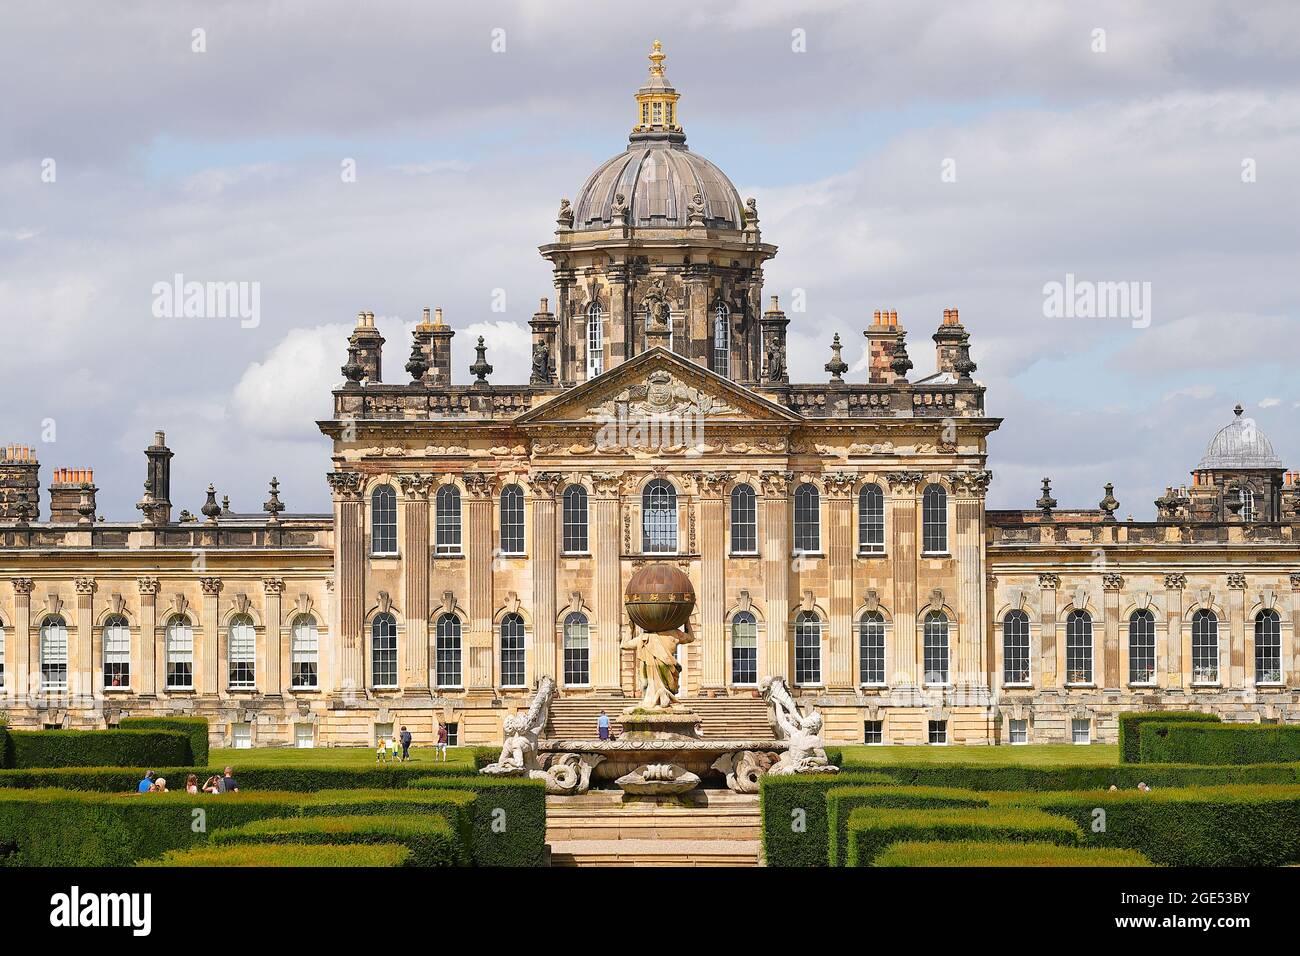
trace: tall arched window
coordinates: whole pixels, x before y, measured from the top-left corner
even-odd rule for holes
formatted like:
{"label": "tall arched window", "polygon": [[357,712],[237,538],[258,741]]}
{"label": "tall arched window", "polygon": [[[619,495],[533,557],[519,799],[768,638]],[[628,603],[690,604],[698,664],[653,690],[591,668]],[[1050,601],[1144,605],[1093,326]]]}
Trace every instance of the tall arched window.
{"label": "tall arched window", "polygon": [[796,489],[794,499],[794,549],[799,552],[820,552],[820,495],[818,489],[810,483],[802,483]]}
{"label": "tall arched window", "polygon": [[884,496],[881,487],[876,484],[868,484],[859,491],[859,513],[858,517],[859,535],[859,553],[864,554],[883,554],[885,550],[885,529]]}
{"label": "tall arched window", "polygon": [[1066,681],[1071,684],[1091,684],[1093,680],[1093,628],[1091,614],[1082,610],[1073,610],[1068,617],[1066,624]]}
{"label": "tall arched window", "polygon": [[1219,633],[1217,615],[1212,611],[1205,608],[1194,613],[1192,623],[1192,666],[1194,683],[1216,683],[1219,679]]}
{"label": "tall arched window", "polygon": [[245,614],[232,619],[229,628],[228,652],[229,656],[229,681],[228,685],[230,689],[251,689],[255,687],[256,634],[253,620]]}
{"label": "tall arched window", "polygon": [[923,649],[924,677],[926,684],[941,685],[948,684],[950,675],[949,657],[949,622],[947,617],[942,611],[930,611],[924,621]]}
{"label": "tall arched window", "polygon": [[291,686],[295,688],[309,689],[318,687],[319,653],[319,631],[315,620],[311,615],[303,614],[295,617],[292,623],[291,642]]}
{"label": "tall arched window", "polygon": [[0,689],[5,688],[5,632],[2,621],[0,621]]}
{"label": "tall arched window", "polygon": [[460,619],[455,614],[443,613],[436,622],[435,648],[435,671],[436,683],[439,688],[458,688],[462,686],[462,631]]}
{"label": "tall arched window", "polygon": [[1131,617],[1129,624],[1129,654],[1130,670],[1129,681],[1133,684],[1153,684],[1156,679],[1156,618],[1150,610],[1137,610]]}
{"label": "tall arched window", "polygon": [[525,649],[525,628],[523,619],[518,613],[508,613],[502,619],[500,627],[501,665],[501,686],[506,687],[525,687],[526,654]]}
{"label": "tall arched window", "polygon": [[1253,522],[1257,520],[1258,508],[1258,501],[1256,493],[1251,489],[1243,487],[1241,490],[1242,507],[1241,516],[1243,522]]}
{"label": "tall arched window", "polygon": [[948,550],[948,533],[947,492],[941,485],[930,485],[925,488],[923,495],[923,551],[927,554],[946,554]]}
{"label": "tall arched window", "polygon": [[588,523],[588,494],[583,486],[574,484],[567,487],[563,494],[563,552],[575,554],[585,554],[589,552]]}
{"label": "tall arched window", "polygon": [[45,619],[40,630],[41,691],[66,691],[68,687],[68,638],[66,622],[61,616],[55,615]]}
{"label": "tall arched window", "polygon": [[396,619],[389,613],[381,613],[374,620],[372,626],[371,664],[372,686],[378,689],[389,689],[396,688],[398,683],[397,641]]}
{"label": "tall arched window", "polygon": [[603,373],[604,369],[604,318],[603,313],[598,303],[594,302],[589,305],[587,312],[586,340],[587,346],[587,378],[591,379]]}
{"label": "tall arched window", "polygon": [[878,612],[865,612],[859,621],[860,683],[864,685],[882,686],[886,683],[885,676],[885,618]]}
{"label": "tall arched window", "polygon": [[567,615],[563,628],[563,653],[564,681],[567,686],[586,686],[590,684],[589,624],[585,614],[574,612]]}
{"label": "tall arched window", "polygon": [[713,333],[713,371],[720,375],[730,378],[730,330],[729,311],[726,305],[718,302],[714,310]]}
{"label": "tall arched window", "polygon": [[1030,683],[1030,619],[1024,611],[1014,610],[1007,613],[1003,621],[1004,685],[1026,685]]}
{"label": "tall arched window", "polygon": [[737,685],[752,685],[757,683],[757,625],[755,616],[751,613],[742,611],[735,614],[732,620],[731,639],[732,684]]}
{"label": "tall arched window", "polygon": [[1257,684],[1274,684],[1282,682],[1281,653],[1281,621],[1278,613],[1270,609],[1261,612],[1257,617],[1255,623],[1255,680]]}
{"label": "tall arched window", "polygon": [[522,488],[516,484],[510,484],[502,490],[500,498],[500,549],[503,554],[522,554],[525,550],[524,517],[524,494]]}
{"label": "tall arched window", "polygon": [[371,502],[372,523],[371,546],[372,553],[376,555],[391,555],[397,553],[397,502],[396,493],[391,486],[382,485],[373,490]]}
{"label": "tall arched window", "polygon": [[103,677],[105,689],[128,689],[130,685],[130,672],[131,638],[129,624],[126,618],[120,615],[111,615],[104,623],[102,635],[103,659]]}
{"label": "tall arched window", "polygon": [[815,611],[801,611],[797,617],[795,623],[795,683],[803,685],[819,685],[821,681],[821,653],[822,621]]}
{"label": "tall arched window", "polygon": [[677,502],[675,489],[667,480],[657,479],[650,482],[645,488],[642,495],[643,551],[647,553],[675,553],[678,549],[678,535]]}
{"label": "tall arched window", "polygon": [[735,554],[750,554],[757,553],[757,526],[756,495],[754,490],[749,484],[740,484],[733,488],[730,497],[730,515],[731,519],[730,538],[730,551]]}
{"label": "tall arched window", "polygon": [[185,690],[193,689],[193,655],[194,643],[192,626],[186,617],[178,615],[171,618],[167,624],[165,636],[166,678],[166,689]]}
{"label": "tall arched window", "polygon": [[461,553],[461,499],[459,489],[454,485],[449,484],[440,486],[435,497],[436,554],[441,555],[457,555]]}

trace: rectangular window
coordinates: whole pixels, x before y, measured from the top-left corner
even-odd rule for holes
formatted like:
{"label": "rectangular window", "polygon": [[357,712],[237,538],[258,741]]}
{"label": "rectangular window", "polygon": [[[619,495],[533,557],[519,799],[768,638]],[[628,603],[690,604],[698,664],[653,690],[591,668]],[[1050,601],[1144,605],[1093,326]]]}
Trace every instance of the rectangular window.
{"label": "rectangular window", "polygon": [[1091,722],[1087,719],[1073,719],[1071,723],[1072,733],[1072,743],[1079,745],[1086,745],[1091,743]]}
{"label": "rectangular window", "polygon": [[756,495],[748,485],[742,485],[734,489],[730,497],[731,511],[731,551],[736,554],[757,554],[757,530]]}
{"label": "rectangular window", "polygon": [[1028,743],[1028,721],[1024,719],[1018,720],[1012,719],[1009,723],[1009,742],[1013,745],[1023,745]]}
{"label": "rectangular window", "polygon": [[1129,625],[1129,651],[1130,669],[1129,682],[1135,684],[1150,684],[1155,682],[1156,650],[1155,617],[1148,611],[1134,613]]}
{"label": "rectangular window", "polygon": [[864,723],[864,743],[868,745],[883,745],[883,720],[866,720]]}
{"label": "rectangular window", "polygon": [[319,636],[318,629],[313,620],[300,620],[294,623],[291,639],[292,686],[297,689],[312,689],[318,687]]}
{"label": "rectangular window", "polygon": [[885,684],[885,628],[883,617],[875,613],[865,615],[860,623],[860,683],[864,685],[880,686]]}
{"label": "rectangular window", "polygon": [[315,747],[315,738],[313,724],[295,724],[294,737],[294,743],[296,748],[301,749],[311,749]]}
{"label": "rectangular window", "polygon": [[795,638],[795,683],[801,685],[819,685],[821,681],[820,663],[821,635],[820,623],[797,623]]}
{"label": "rectangular window", "polygon": [[246,722],[232,723],[232,743],[233,749],[251,749],[252,745],[252,727],[251,723]]}
{"label": "rectangular window", "polygon": [[68,687],[68,636],[66,627],[60,619],[59,623],[42,625],[40,633],[41,673],[41,691],[66,691]]}
{"label": "rectangular window", "polygon": [[589,638],[586,625],[579,628],[574,628],[565,637],[563,650],[564,678],[565,684],[569,686],[587,686],[590,682],[589,659]]}
{"label": "rectangular window", "polygon": [[449,747],[454,747],[459,746],[459,727],[458,723],[446,723],[447,733],[447,742]]}
{"label": "rectangular window", "polygon": [[571,554],[584,554],[589,552],[588,533],[588,499],[585,489],[579,486],[570,486],[563,495],[563,552]]}
{"label": "rectangular window", "polygon": [[0,688],[4,688],[5,672],[5,632],[0,627]]}
{"label": "rectangular window", "polygon": [[757,683],[757,646],[756,623],[752,615],[746,612],[737,615],[732,625],[732,683],[736,685],[752,685]]}
{"label": "rectangular window", "polygon": [[947,722],[944,720],[932,720],[928,722],[928,743],[932,745],[944,745],[948,743],[947,728]]}
{"label": "rectangular window", "polygon": [[503,687],[525,687],[525,663],[526,659],[525,642],[525,633],[522,620],[516,618],[501,626],[501,681]]}
{"label": "rectangular window", "polygon": [[167,688],[174,690],[188,690],[193,688],[193,631],[189,624],[171,624],[167,630],[166,642],[167,656]]}
{"label": "rectangular window", "polygon": [[229,651],[229,689],[253,689],[255,685],[256,636],[254,626],[250,623],[232,625],[230,630]]}
{"label": "rectangular window", "polygon": [[130,661],[131,639],[129,628],[123,625],[111,624],[103,628],[104,678],[105,690],[130,689]]}
{"label": "rectangular window", "polygon": [[859,554],[885,554],[885,521],[883,492],[879,486],[873,484],[863,488],[859,495]]}

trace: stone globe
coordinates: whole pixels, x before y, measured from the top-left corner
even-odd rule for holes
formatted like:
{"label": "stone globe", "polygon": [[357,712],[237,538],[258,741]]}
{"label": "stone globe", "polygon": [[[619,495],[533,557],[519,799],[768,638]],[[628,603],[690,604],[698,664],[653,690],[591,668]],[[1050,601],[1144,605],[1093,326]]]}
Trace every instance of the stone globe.
{"label": "stone globe", "polygon": [[694,588],[688,576],[677,567],[660,563],[647,565],[635,573],[628,584],[625,593],[625,604],[629,618],[635,625],[648,632],[659,633],[678,629],[687,623],[694,608],[696,599]]}

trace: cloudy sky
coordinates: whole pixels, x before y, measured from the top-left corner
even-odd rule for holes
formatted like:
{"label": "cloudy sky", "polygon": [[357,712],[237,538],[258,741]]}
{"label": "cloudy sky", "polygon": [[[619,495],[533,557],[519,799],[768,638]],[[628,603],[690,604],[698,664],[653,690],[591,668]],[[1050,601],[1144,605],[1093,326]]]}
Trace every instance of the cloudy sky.
{"label": "cloudy sky", "polygon": [[[651,39],[662,39],[689,142],[759,201],[764,237],[781,248],[767,272],[768,295],[804,290],[807,311],[790,315],[792,377],[822,382],[834,330],[856,351],[874,308],[897,309],[920,374],[933,368],[929,338],[947,307],[960,307],[992,412],[1007,421],[992,443],[992,507],[1030,507],[1041,476],[1052,475],[1062,507],[1094,506],[1111,480],[1125,512],[1145,520],[1164,485],[1182,482],[1239,400],[1291,466],[1300,466],[1296,272],[1300,254],[1300,9],[1291,0],[1056,3],[1040,0],[938,4],[825,0],[665,1],[647,5],[548,0],[459,4],[403,2],[86,2],[7,4],[0,14],[0,319],[4,329],[0,442],[35,445],[47,484],[53,467],[94,467],[106,517],[129,520],[145,477],[142,450],[160,427],[175,451],[173,501],[196,511],[210,481],[240,510],[257,510],[275,473],[291,511],[327,510],[328,445],[319,432],[357,310],[373,310],[390,342],[386,362],[395,381],[422,306],[440,306],[456,329],[455,374],[467,382],[474,336],[486,335],[498,382],[526,380],[529,318],[551,278],[535,247],[550,238],[556,208],[597,164],[623,148]],[[154,286],[179,274],[190,280],[259,283],[259,320],[156,316]],[[1048,316],[1044,286],[1074,280],[1150,284],[1148,316]]]}

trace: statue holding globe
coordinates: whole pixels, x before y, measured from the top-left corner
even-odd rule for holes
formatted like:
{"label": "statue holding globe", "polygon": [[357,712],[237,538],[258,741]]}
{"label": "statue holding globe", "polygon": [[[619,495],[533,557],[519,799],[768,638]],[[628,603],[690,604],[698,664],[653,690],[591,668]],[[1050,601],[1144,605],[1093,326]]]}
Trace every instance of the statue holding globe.
{"label": "statue holding globe", "polygon": [[637,710],[643,712],[671,712],[681,707],[677,696],[680,691],[681,665],[677,656],[679,645],[693,642],[694,636],[689,629],[689,620],[695,604],[695,592],[687,575],[678,568],[664,564],[650,564],[635,573],[626,588],[625,604],[630,620],[639,631],[620,643],[623,648],[635,650],[638,685],[645,690]]}

